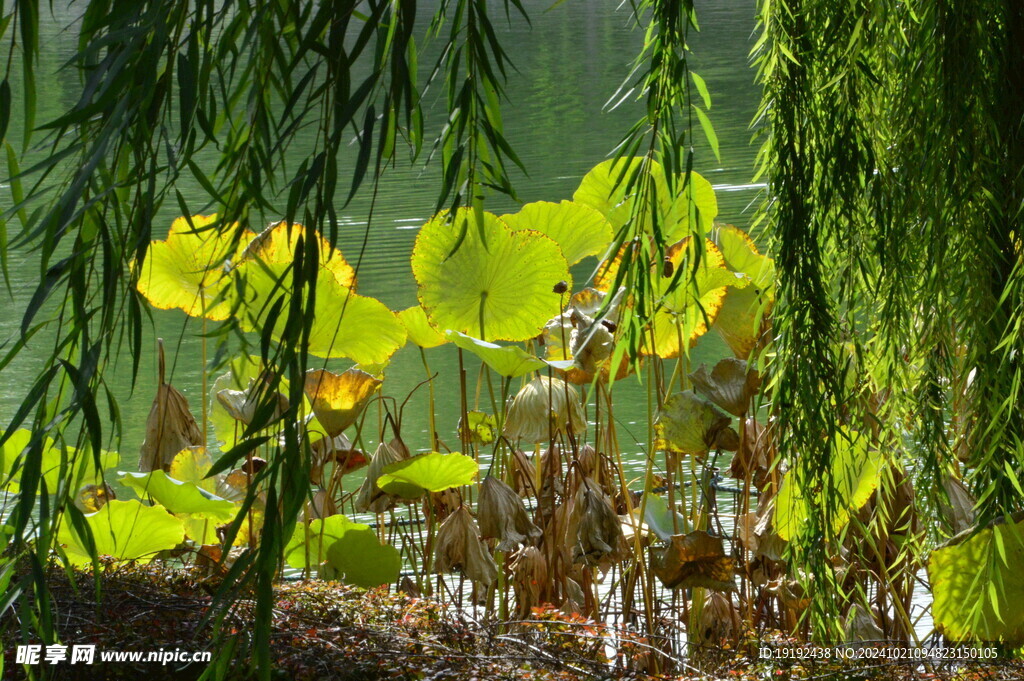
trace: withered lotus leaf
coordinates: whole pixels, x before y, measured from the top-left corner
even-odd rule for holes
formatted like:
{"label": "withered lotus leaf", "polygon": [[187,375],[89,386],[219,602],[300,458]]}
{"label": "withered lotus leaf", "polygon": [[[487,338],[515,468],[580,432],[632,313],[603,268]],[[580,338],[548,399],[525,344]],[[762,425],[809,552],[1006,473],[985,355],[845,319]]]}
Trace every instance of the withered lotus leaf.
{"label": "withered lotus leaf", "polygon": [[720,591],[734,591],[736,587],[733,579],[734,569],[734,559],[725,554],[723,542],[720,537],[714,537],[701,529],[687,534],[676,535],[672,537],[667,547],[652,549],[651,555],[653,570],[661,582],[668,588],[681,588],[702,587]]}
{"label": "withered lotus leaf", "polygon": [[509,485],[492,476],[488,476],[481,482],[478,509],[479,526],[483,537],[498,538],[497,550],[509,552],[541,536],[542,531],[534,525],[527,514],[523,501]]}
{"label": "withered lotus leaf", "polygon": [[305,392],[311,402],[313,411],[317,419],[325,428],[330,436],[334,437],[356,422],[367,403],[379,388],[382,381],[359,369],[351,368],[340,374],[336,374],[325,370],[311,370],[306,373],[305,384]]}
{"label": "withered lotus leaf", "polygon": [[165,380],[165,362],[162,338],[159,342],[159,386],[146,423],[145,439],[140,450],[139,470],[145,472],[156,470],[168,470],[176,455],[181,451],[190,447],[204,445],[202,433],[189,409],[187,400],[181,393]]}
{"label": "withered lotus leaf", "polygon": [[549,582],[547,561],[543,554],[538,548],[531,546],[526,546],[517,551],[513,556],[510,566],[513,586],[516,598],[516,608],[517,616],[524,618],[530,614],[532,608],[541,604],[545,589]]}
{"label": "withered lotus leaf", "polygon": [[705,453],[715,446],[719,432],[730,425],[731,418],[719,410],[713,403],[689,390],[674,395],[666,401],[656,420],[655,427],[658,448],[685,454],[697,455]]}
{"label": "withered lotus leaf", "polygon": [[474,519],[465,507],[461,507],[445,520],[439,527],[435,547],[435,570],[439,572],[461,571],[474,582],[487,586],[493,583],[497,577],[497,567],[480,538],[480,532]]}
{"label": "withered lotus leaf", "polygon": [[730,357],[720,360],[709,373],[705,364],[689,375],[697,393],[705,397],[721,408],[735,416],[743,416],[749,409],[750,401],[757,393],[760,387],[760,378],[756,371],[750,371],[746,361]]}
{"label": "withered lotus leaf", "polygon": [[576,535],[573,550],[573,562],[594,566],[610,561],[615,562],[621,560],[629,553],[620,522],[608,497],[601,491],[599,486],[591,481],[585,481],[578,492],[574,512],[578,514],[576,522]]}
{"label": "withered lotus leaf", "polygon": [[534,379],[521,389],[513,399],[508,409],[504,431],[505,435],[513,439],[520,439],[535,443],[546,442],[560,433],[583,433],[586,424],[585,417],[579,394],[576,388],[559,379],[541,376]]}

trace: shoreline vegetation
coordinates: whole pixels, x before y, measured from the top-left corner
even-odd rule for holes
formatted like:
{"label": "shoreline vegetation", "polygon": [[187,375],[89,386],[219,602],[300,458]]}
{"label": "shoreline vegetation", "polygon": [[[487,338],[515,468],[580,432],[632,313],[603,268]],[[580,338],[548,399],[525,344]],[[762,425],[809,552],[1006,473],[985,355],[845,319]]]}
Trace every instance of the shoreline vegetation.
{"label": "shoreline vegetation", "polygon": [[[723,224],[703,153],[721,157],[708,82],[691,68],[691,38],[700,28],[693,0],[640,0],[621,4],[643,42],[609,107],[633,99],[637,116],[569,196],[521,197],[512,182],[527,170],[501,117],[516,70],[501,28],[514,13],[531,22],[521,0],[341,1],[89,0],[66,28],[75,47],[56,65],[41,59],[39,0],[15,0],[0,10],[0,35],[9,56],[0,81],[0,124],[11,200],[0,214],[0,269],[9,290],[11,259],[32,252],[39,276],[0,357],[0,369],[44,347],[20,393],[0,437],[0,601],[5,649],[88,640],[113,648],[215,646],[203,681],[243,678],[528,678],[949,679],[1020,679],[1024,632],[1024,246],[1024,4],[1017,0],[760,0],[750,74],[763,90],[753,129],[761,145],[751,183],[764,183],[763,200],[745,225]],[[405,163],[437,168],[437,189],[402,268],[413,304],[400,310],[365,284],[385,173]],[[892,640],[906,649],[949,642],[998,655],[973,662],[822,660],[815,642]],[[125,417],[111,378],[128,372],[132,396],[152,401],[138,463],[123,455]],[[342,215],[357,194],[368,199],[360,246],[339,248]],[[156,320],[173,320],[198,350],[166,354]],[[391,359],[407,346],[423,366],[415,388],[399,382]],[[36,97],[52,69],[68,87],[37,121]],[[41,680],[68,671],[21,657],[3,670]],[[177,361],[198,367],[198,400],[173,385]],[[626,401],[644,409],[633,430],[620,422]],[[764,661],[761,649],[806,651]],[[458,405],[457,418],[439,418],[438,404]],[[726,504],[717,482],[728,477],[733,498]],[[428,429],[402,418],[415,409]]]}
{"label": "shoreline vegetation", "polygon": [[[747,632],[736,644],[710,645],[668,665],[678,668],[671,674],[648,674],[649,657],[661,655],[657,641],[548,606],[535,608],[527,618],[503,622],[475,620],[470,611],[445,606],[435,600],[381,588],[366,590],[325,580],[285,580],[275,585],[270,644],[273,679],[358,681],[499,680],[545,681],[595,679],[610,681],[700,680],[705,681],[1002,681],[1022,678],[1024,662],[1003,656],[982,662],[966,659],[922,662],[874,657],[885,647],[874,642],[838,647],[863,658],[841,661],[778,631]],[[216,665],[225,680],[257,678],[251,667],[252,623],[255,605],[252,594],[240,594],[217,625],[225,634],[211,647],[213,593],[220,584],[207,567],[174,568],[163,564],[116,564],[101,562],[101,600],[96,600],[96,576],[90,571],[66,571],[53,564],[46,569],[58,638],[69,644],[95,644],[97,652],[93,665],[62,663],[48,670],[56,679],[117,681],[143,678],[185,680],[198,679]],[[152,662],[101,662],[100,651],[167,651],[212,652],[210,666]],[[9,675],[15,646],[23,644],[16,627],[4,626],[2,639]],[[4,615],[5,620],[19,617],[21,604]],[[686,662],[701,664],[703,669],[687,668]]]}

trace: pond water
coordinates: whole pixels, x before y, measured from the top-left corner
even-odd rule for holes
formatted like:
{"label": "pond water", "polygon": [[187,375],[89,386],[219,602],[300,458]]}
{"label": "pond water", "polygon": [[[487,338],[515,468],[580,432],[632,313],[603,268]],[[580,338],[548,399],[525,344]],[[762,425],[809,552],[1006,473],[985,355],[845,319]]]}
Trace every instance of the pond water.
{"label": "pond water", "polygon": [[[524,201],[568,199],[585,172],[608,156],[619,139],[641,113],[641,103],[628,99],[613,112],[603,108],[628,74],[643,37],[632,25],[627,9],[617,0],[570,1],[550,10],[551,0],[526,0],[532,23],[513,13],[510,23],[498,22],[517,71],[510,72],[504,116],[506,134],[529,172],[512,176],[519,195]],[[698,9],[702,30],[692,38],[692,67],[705,78],[714,100],[710,113],[720,142],[721,162],[709,150],[699,129],[695,128],[696,169],[716,186],[721,220],[747,227],[759,189],[752,185],[754,151],[748,128],[760,95],[747,61],[755,23],[754,2],[699,2]],[[408,263],[417,230],[431,215],[439,183],[437,166],[419,163],[389,170],[381,183],[373,223],[367,227],[368,197],[360,196],[344,209],[339,246],[350,262],[358,267],[360,293],[376,297],[396,311],[416,303],[416,286]],[[153,310],[152,353],[143,358],[140,381],[132,392],[128,357],[106,376],[121,402],[124,430],[120,447],[123,467],[134,468],[156,382],[155,338],[165,337],[173,366],[172,382],[188,397],[197,418],[201,396],[198,327],[180,312]],[[75,5],[44,16],[38,121],[46,120],[73,102],[77,76],[58,68],[77,48]],[[28,252],[11,258],[12,295],[0,311],[0,342],[11,343],[18,336],[21,319],[39,277],[37,260]],[[647,401],[633,380],[616,387],[618,416],[625,454],[641,466]],[[41,333],[17,361],[4,370],[5,388],[0,396],[0,420],[10,419],[50,348]],[[454,389],[457,362],[454,350],[444,347],[428,351],[431,368],[452,383],[438,383],[438,431],[457,444],[458,400],[447,399]],[[418,350],[409,345],[393,357],[384,389],[400,402],[425,376]],[[425,393],[422,389],[406,407],[403,428],[411,448],[428,447]],[[695,349],[696,359],[713,361],[726,350],[713,333]],[[443,109],[428,100],[426,130],[438,130],[443,120]],[[179,212],[168,206],[152,229],[155,236],[162,235]],[[578,289],[589,276],[597,262],[592,257],[573,270]],[[486,207],[499,214],[517,209],[507,197],[492,197]],[[178,189],[197,202],[205,194],[194,181],[181,180]],[[437,51],[426,45],[420,59],[424,71],[431,66]],[[10,188],[0,187],[0,205],[11,203]],[[361,259],[358,255],[366,228],[370,245]],[[15,101],[13,130],[20,130],[19,107]],[[345,369],[345,361],[331,361],[328,368]],[[363,443],[369,449],[376,443],[368,436]]]}

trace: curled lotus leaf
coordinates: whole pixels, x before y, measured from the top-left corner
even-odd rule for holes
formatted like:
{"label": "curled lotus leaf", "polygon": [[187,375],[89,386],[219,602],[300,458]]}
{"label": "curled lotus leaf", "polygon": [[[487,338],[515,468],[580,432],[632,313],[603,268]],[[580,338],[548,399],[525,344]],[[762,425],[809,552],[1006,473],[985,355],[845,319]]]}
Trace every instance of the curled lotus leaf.
{"label": "curled lotus leaf", "polygon": [[[400,496],[387,493],[379,487],[378,481],[387,466],[409,458],[409,452],[401,440],[395,439],[389,443],[381,442],[371,458],[365,478],[357,494],[355,503],[356,511],[382,513],[393,507]],[[413,487],[409,485],[409,494],[416,492]]]}
{"label": "curled lotus leaf", "polygon": [[596,256],[604,254],[613,239],[613,231],[610,222],[595,208],[579,203],[568,201],[556,203],[542,201],[527,204],[516,214],[504,215],[499,218],[514,230],[533,230],[548,236],[558,244],[569,265],[574,265],[588,256]]}
{"label": "curled lotus leaf", "polygon": [[549,238],[532,230],[513,231],[492,214],[484,213],[480,224],[469,209],[461,209],[451,221],[446,213],[440,214],[422,227],[417,238],[412,257],[412,269],[418,284],[418,298],[434,328],[461,332],[487,340],[521,341],[536,337],[548,319],[560,312],[561,296],[553,290],[560,281],[571,283],[568,265],[557,244]]}
{"label": "curled lotus leaf", "polygon": [[478,516],[480,529],[482,536],[498,539],[497,550],[510,552],[539,538],[543,532],[530,519],[522,500],[510,486],[493,476],[489,476],[480,483],[480,495],[478,503]]}
{"label": "curled lotus leaf", "polygon": [[539,376],[525,385],[512,400],[508,408],[503,432],[507,437],[535,443],[546,442],[563,432],[582,433],[587,425],[579,393],[576,388],[559,379]]}
{"label": "curled lotus leaf", "polygon": [[359,369],[351,368],[339,374],[320,369],[307,371],[305,377],[305,393],[311,403],[314,414],[329,436],[333,438],[355,423],[368,402],[378,390],[383,381]]}
{"label": "curled lotus leaf", "polygon": [[713,402],[718,406],[735,416],[743,416],[749,409],[751,399],[757,394],[760,387],[760,378],[756,371],[751,371],[746,361],[734,358],[722,358],[709,373],[706,365],[702,365],[695,371],[689,377],[696,391]]}
{"label": "curled lotus leaf", "polygon": [[324,518],[314,518],[308,523],[297,523],[292,535],[284,550],[284,557],[287,564],[293,568],[298,569],[321,565],[327,558],[327,548],[334,542],[341,538],[346,531],[356,525],[344,515],[331,515]]}
{"label": "curled lotus leaf", "polygon": [[377,479],[377,485],[385,492],[398,495],[408,499],[416,499],[425,492],[439,493],[451,488],[471,484],[479,471],[479,466],[474,459],[457,452],[446,453],[432,452],[389,464],[384,467],[384,473]]}
{"label": "curled lotus leaf", "polygon": [[497,567],[482,541],[477,523],[465,507],[461,507],[448,516],[438,529],[435,546],[434,567],[437,572],[461,571],[474,582],[487,586],[493,583],[497,577]]}
{"label": "curled lotus leaf", "polygon": [[354,290],[356,286],[355,270],[346,261],[339,250],[333,248],[327,240],[315,230],[307,230],[301,223],[290,224],[280,220],[252,238],[246,246],[241,255],[241,259],[254,259],[270,264],[283,264],[290,265],[294,260],[299,239],[307,239],[312,235],[316,238],[321,270],[330,271],[342,287]]}
{"label": "curled lotus leaf", "polygon": [[[266,364],[260,357],[242,354],[228,362],[227,371],[214,379],[210,391],[209,419],[218,440],[226,445],[225,450],[235,446],[245,433],[246,426],[256,414],[261,388],[264,395],[262,399],[278,403],[272,409],[271,417],[278,418],[290,406],[285,395],[288,391],[288,380],[282,377],[277,380],[278,384],[273,396],[266,394],[266,387],[276,378],[274,369]],[[303,413],[308,413],[309,409],[304,405]],[[223,391],[224,397],[218,397]]]}
{"label": "curled lotus leaf", "polygon": [[734,559],[726,555],[723,540],[719,537],[715,537],[702,530],[697,530],[689,533],[672,536],[667,547],[652,549],[652,563],[655,574],[668,589],[701,587],[719,591],[733,591],[737,589],[734,580]]}
{"label": "curled lotus leaf", "polygon": [[232,419],[247,426],[253,423],[262,407],[266,409],[268,414],[265,420],[268,424],[278,420],[288,411],[289,405],[287,397],[276,391],[268,396],[264,383],[252,378],[245,390],[222,389],[215,393],[216,399]]}
{"label": "curled lotus leaf", "polygon": [[138,273],[137,290],[155,307],[161,309],[181,309],[190,316],[221,320],[228,319],[231,305],[223,298],[230,281],[227,272],[231,260],[238,251],[239,240],[248,234],[236,225],[221,226],[216,215],[196,215],[189,218],[181,217],[173,221],[165,241],[152,241]]}
{"label": "curled lotus leaf", "polygon": [[656,420],[655,427],[657,446],[661,449],[685,454],[700,455],[714,448],[720,432],[730,425],[732,419],[711,402],[691,391],[687,390],[673,395],[665,403]]}
{"label": "curled lotus leaf", "polygon": [[1005,516],[983,529],[971,528],[954,537],[931,552],[927,562],[927,570],[933,597],[932,612],[937,629],[950,641],[970,641],[1001,642],[1015,648],[1024,643],[1024,609],[1017,606],[1024,597],[1024,572],[1019,568],[1024,562],[1024,514],[1018,513],[1011,516]]}
{"label": "curled lotus leaf", "polygon": [[[710,233],[718,210],[717,200],[712,185],[698,173],[690,172],[688,181],[683,175],[672,179],[671,187],[663,167],[655,161],[638,157],[607,160],[597,165],[585,175],[573,196],[573,201],[591,206],[603,214],[616,230],[630,219],[637,194],[638,182],[645,162],[657,196],[658,216],[663,239],[670,243],[693,232]],[[648,208],[640,214],[646,229],[650,230],[653,216]]]}
{"label": "curled lotus leaf", "polygon": [[[184,540],[185,532],[183,523],[160,505],[147,506],[136,500],[121,501],[111,500],[95,513],[84,517],[91,534],[97,556],[109,556],[117,561],[150,562],[159,552],[174,548]],[[87,543],[69,521],[64,521],[58,531],[58,540],[64,547],[69,561],[76,566],[92,562]]]}
{"label": "curled lotus leaf", "polygon": [[405,327],[407,331],[409,341],[422,348],[431,348],[440,346],[448,342],[447,338],[431,326],[421,305],[415,305],[398,313],[398,317]]}
{"label": "curled lotus leaf", "polygon": [[[357,295],[341,285],[331,271],[321,270],[317,273],[315,305],[309,339],[308,352],[319,357],[347,357],[360,364],[382,364],[407,341],[405,328],[394,313],[376,299]],[[237,267],[238,276],[245,282],[245,296],[240,308],[243,314],[240,323],[243,330],[264,332],[279,341],[290,336],[288,304],[293,294],[291,265],[248,260]]]}
{"label": "curled lotus leaf", "polygon": [[731,270],[745,276],[750,284],[744,288],[732,287],[727,292],[714,327],[736,356],[745,360],[762,340],[764,323],[774,304],[774,289],[775,269],[772,259],[759,253],[753,242],[747,234],[730,225],[722,225],[715,228],[713,239],[725,258],[727,267]]}

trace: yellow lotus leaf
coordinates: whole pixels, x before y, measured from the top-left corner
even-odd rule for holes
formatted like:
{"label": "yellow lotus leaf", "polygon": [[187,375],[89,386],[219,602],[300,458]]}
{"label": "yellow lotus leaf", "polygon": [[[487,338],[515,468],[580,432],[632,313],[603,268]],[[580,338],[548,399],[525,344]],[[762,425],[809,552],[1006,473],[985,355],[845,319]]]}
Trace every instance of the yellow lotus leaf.
{"label": "yellow lotus leaf", "polygon": [[351,425],[355,423],[367,403],[381,385],[382,381],[365,372],[353,368],[339,374],[324,370],[307,370],[305,381],[305,392],[311,402],[313,411],[320,423],[331,437],[335,437]]}
{"label": "yellow lotus leaf", "polygon": [[[243,258],[254,258],[269,264],[292,264],[300,237],[307,237],[307,229],[299,223],[291,224],[280,221],[273,224],[251,240],[243,252]],[[321,268],[331,272],[343,287],[355,290],[356,284],[355,270],[347,263],[340,251],[334,248],[323,236],[316,232],[317,243]]]}
{"label": "yellow lotus leaf", "polygon": [[[307,351],[319,357],[348,357],[360,364],[381,364],[406,342],[406,330],[395,314],[377,299],[357,295],[340,284],[335,275],[326,270],[319,270],[316,282],[316,298]],[[240,306],[242,314],[240,325],[244,330],[265,332],[270,325],[269,336],[280,341],[288,332],[290,302],[293,294],[291,263],[267,263],[256,260],[247,260],[236,269],[245,284],[245,296]]]}
{"label": "yellow lotus leaf", "polygon": [[165,241],[152,241],[139,271],[137,289],[155,307],[161,309],[181,309],[193,317],[206,317],[213,320],[225,320],[230,312],[230,306],[222,297],[229,284],[227,265],[237,252],[238,242],[236,238],[239,228],[237,224],[221,226],[216,215],[205,216],[197,215],[190,218],[181,217],[174,220]]}

